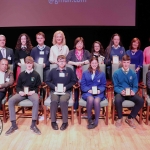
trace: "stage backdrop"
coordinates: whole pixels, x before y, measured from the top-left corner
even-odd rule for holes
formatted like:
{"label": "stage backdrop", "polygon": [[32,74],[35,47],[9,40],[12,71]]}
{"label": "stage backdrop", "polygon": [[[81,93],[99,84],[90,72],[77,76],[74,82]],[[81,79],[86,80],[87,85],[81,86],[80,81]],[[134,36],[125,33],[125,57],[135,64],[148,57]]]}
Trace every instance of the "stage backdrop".
{"label": "stage backdrop", "polygon": [[135,16],[136,0],[0,0],[0,27],[16,27],[37,26],[135,26]]}

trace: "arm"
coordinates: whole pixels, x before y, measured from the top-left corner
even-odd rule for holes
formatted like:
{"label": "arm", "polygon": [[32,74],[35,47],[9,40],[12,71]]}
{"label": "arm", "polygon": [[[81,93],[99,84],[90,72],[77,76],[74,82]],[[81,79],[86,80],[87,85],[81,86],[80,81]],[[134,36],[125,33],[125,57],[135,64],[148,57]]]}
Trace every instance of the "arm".
{"label": "arm", "polygon": [[1,88],[7,88],[7,87],[12,85],[14,83],[14,79],[13,74],[11,71],[9,74],[9,82],[5,82],[4,84],[1,84]]}
{"label": "arm", "polygon": [[35,61],[34,49],[32,49],[30,55]]}
{"label": "arm", "polygon": [[138,81],[137,76],[134,72],[133,81],[133,88],[131,89],[135,94],[138,90]]}
{"label": "arm", "polygon": [[19,50],[15,50],[15,63],[18,67],[18,63],[20,63],[19,56]]}
{"label": "arm", "polygon": [[143,54],[143,64],[146,64],[146,49],[145,47]]}
{"label": "arm", "polygon": [[17,93],[20,93],[18,92],[23,91],[22,86],[22,74],[20,74],[18,78],[17,85],[16,84],[16,89]]}
{"label": "arm", "polygon": [[150,88],[150,72],[147,72],[146,77],[146,84],[148,88],[149,90]]}
{"label": "arm", "polygon": [[143,52],[141,50],[139,61],[139,65],[138,65],[141,69],[143,66]]}
{"label": "arm", "polygon": [[50,64],[49,60],[50,52],[50,48],[49,51],[47,55],[49,56],[47,56],[47,60],[45,64],[47,66],[51,65]]}
{"label": "arm", "polygon": [[106,78],[104,72],[100,80],[100,83],[97,87],[98,90],[100,90],[100,93],[104,92],[106,88]]}
{"label": "arm", "polygon": [[39,73],[38,76],[36,78],[35,91],[34,89],[35,93],[38,93],[38,88],[41,84],[41,79]]}
{"label": "arm", "polygon": [[81,89],[83,92],[87,92],[91,89],[88,85],[87,87],[86,77],[85,76],[86,72],[84,72],[82,76],[81,83],[80,82],[81,88]]}
{"label": "arm", "polygon": [[49,73],[46,79],[46,84],[53,90],[55,90],[55,86],[52,82],[53,78],[53,68]]}
{"label": "arm", "polygon": [[50,63],[58,63],[56,62],[55,62],[53,58],[55,57],[53,52],[54,48],[52,45],[50,52],[49,59]]}
{"label": "arm", "polygon": [[119,86],[119,78],[117,73],[116,72],[113,74],[113,78],[114,90],[116,93],[121,94],[121,91],[125,90]]}

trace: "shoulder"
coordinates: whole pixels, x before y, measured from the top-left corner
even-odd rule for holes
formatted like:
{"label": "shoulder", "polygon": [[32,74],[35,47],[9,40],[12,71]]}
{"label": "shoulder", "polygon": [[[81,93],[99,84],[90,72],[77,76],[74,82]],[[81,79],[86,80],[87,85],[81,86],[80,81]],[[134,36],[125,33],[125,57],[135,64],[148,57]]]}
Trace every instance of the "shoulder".
{"label": "shoulder", "polygon": [[85,75],[90,74],[89,70],[85,70],[83,73],[83,75]]}
{"label": "shoulder", "polygon": [[6,47],[7,52],[8,51],[12,51],[13,53],[13,49],[11,48]]}
{"label": "shoulder", "polygon": [[122,71],[122,69],[120,68],[116,70],[113,75],[116,75],[121,73]]}
{"label": "shoulder", "polygon": [[38,49],[37,46],[36,46],[32,48],[31,52],[36,51]]}
{"label": "shoulder", "polygon": [[74,48],[73,50],[70,50],[69,53],[75,53],[75,52]]}
{"label": "shoulder", "polygon": [[33,74],[36,76],[40,76],[38,72],[34,70],[33,69]]}
{"label": "shoulder", "polygon": [[63,45],[64,49],[69,49],[67,45]]}
{"label": "shoulder", "polygon": [[142,50],[138,50],[139,54],[143,54],[143,51]]}
{"label": "shoulder", "polygon": [[129,68],[130,74],[136,75],[135,70],[134,72],[131,68],[130,70]]}
{"label": "shoulder", "polygon": [[150,50],[150,46],[149,46],[145,48],[144,51],[149,51]]}
{"label": "shoulder", "polygon": [[88,50],[84,49],[85,54],[86,53],[90,53]]}

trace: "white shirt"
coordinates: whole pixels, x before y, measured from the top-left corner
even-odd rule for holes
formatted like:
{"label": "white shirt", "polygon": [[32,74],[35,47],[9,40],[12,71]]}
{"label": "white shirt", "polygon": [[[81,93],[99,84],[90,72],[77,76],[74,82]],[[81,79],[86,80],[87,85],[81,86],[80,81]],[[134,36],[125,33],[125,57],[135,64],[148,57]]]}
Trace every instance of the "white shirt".
{"label": "white shirt", "polygon": [[124,73],[125,71],[126,75],[129,71],[129,67],[127,70],[124,70],[123,66],[122,69]]}
{"label": "white shirt", "polygon": [[27,72],[29,74],[33,72],[33,68],[32,70],[27,70],[26,68],[25,72]]}
{"label": "white shirt", "polygon": [[42,51],[44,48],[45,50],[46,45],[41,46],[39,45],[36,46]]}
{"label": "white shirt", "polygon": [[2,54],[3,58],[6,58],[6,48],[4,48],[0,47],[0,50]]}
{"label": "white shirt", "polygon": [[116,49],[120,48],[120,46],[119,44],[116,48],[113,44],[112,46],[115,50]]}
{"label": "white shirt", "polygon": [[4,82],[5,72],[0,71],[0,84],[4,84]]}

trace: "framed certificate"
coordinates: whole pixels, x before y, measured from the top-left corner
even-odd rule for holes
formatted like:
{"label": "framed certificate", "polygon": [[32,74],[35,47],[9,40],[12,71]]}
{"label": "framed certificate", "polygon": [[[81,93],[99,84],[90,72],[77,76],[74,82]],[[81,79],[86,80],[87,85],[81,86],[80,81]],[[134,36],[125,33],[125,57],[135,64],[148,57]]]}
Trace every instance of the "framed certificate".
{"label": "framed certificate", "polygon": [[39,64],[43,64],[44,60],[44,58],[39,58],[38,62]]}
{"label": "framed certificate", "polygon": [[119,64],[119,57],[116,55],[114,55],[113,58],[113,64]]}
{"label": "framed certificate", "polygon": [[126,88],[125,90],[126,96],[130,96],[131,95],[131,91],[130,88]]}
{"label": "framed certificate", "polygon": [[97,86],[92,86],[92,94],[97,94]]}
{"label": "framed certificate", "polygon": [[25,64],[25,63],[24,59],[20,59],[21,64]]}
{"label": "framed certificate", "polygon": [[58,83],[57,86],[57,91],[62,93],[64,91],[64,87],[63,84]]}
{"label": "framed certificate", "polygon": [[29,90],[29,87],[24,87],[24,93],[27,94],[28,94]]}

